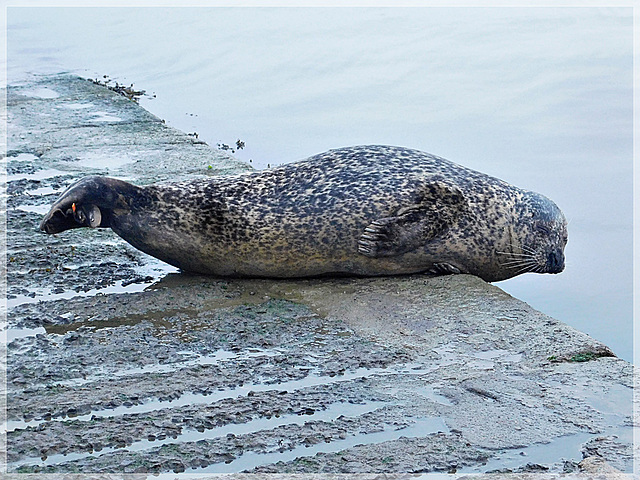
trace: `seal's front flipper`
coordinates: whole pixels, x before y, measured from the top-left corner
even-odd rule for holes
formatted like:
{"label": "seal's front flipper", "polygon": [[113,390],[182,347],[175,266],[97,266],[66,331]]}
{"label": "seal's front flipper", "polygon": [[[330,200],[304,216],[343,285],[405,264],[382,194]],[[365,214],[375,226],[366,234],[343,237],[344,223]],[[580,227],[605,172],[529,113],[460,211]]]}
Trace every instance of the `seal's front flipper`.
{"label": "seal's front flipper", "polygon": [[449,263],[435,263],[428,271],[428,273],[443,275],[458,274],[462,273],[459,268]]}
{"label": "seal's front flipper", "polygon": [[459,188],[442,180],[433,180],[420,186],[417,198],[417,203],[400,209],[394,215],[376,220],[366,227],[358,242],[358,249],[360,253],[369,257],[382,257],[399,255],[414,250],[446,232],[455,222],[466,206],[466,201],[462,192]]}

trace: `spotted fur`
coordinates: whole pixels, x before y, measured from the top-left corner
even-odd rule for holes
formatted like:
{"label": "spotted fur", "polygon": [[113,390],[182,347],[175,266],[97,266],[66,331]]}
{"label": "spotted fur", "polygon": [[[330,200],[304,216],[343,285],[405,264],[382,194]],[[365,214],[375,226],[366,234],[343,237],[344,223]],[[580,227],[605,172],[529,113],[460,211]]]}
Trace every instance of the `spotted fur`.
{"label": "spotted fur", "polygon": [[98,207],[102,215],[100,227],[109,227],[136,248],[187,271],[226,276],[299,277],[328,274],[383,275],[423,272],[474,274],[488,281],[499,281],[527,271],[558,273],[564,266],[563,250],[567,240],[566,221],[557,206],[547,198],[430,154],[405,148],[386,146],[357,146],[328,151],[299,162],[263,171],[142,187],[106,177],[86,177],[70,187],[52,207],[40,227],[49,234],[86,225],[69,208],[72,203],[86,209]]}

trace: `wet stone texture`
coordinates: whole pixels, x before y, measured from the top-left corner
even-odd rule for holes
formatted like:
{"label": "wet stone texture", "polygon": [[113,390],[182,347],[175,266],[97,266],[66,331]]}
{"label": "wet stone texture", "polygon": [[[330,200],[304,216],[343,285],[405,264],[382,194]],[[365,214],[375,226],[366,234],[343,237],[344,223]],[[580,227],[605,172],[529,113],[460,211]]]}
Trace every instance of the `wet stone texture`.
{"label": "wet stone texture", "polygon": [[7,377],[6,446],[8,470],[14,478],[41,478],[44,473],[57,473],[56,478],[78,478],[73,473],[96,474],[81,478],[172,478],[179,472],[215,479],[215,474],[244,472],[229,478],[323,478],[382,478],[407,479],[438,471],[462,478],[471,473],[496,472],[494,476],[587,475],[632,471],[634,419],[632,413],[633,369],[602,344],[471,276],[290,280],[232,280],[186,275],[130,247],[109,230],[78,230],[48,237],[37,230],[42,215],[67,184],[87,174],[109,174],[141,184],[244,171],[250,167],[168,126],[127,98],[84,79],[67,76],[42,77],[8,89],[7,224]]}

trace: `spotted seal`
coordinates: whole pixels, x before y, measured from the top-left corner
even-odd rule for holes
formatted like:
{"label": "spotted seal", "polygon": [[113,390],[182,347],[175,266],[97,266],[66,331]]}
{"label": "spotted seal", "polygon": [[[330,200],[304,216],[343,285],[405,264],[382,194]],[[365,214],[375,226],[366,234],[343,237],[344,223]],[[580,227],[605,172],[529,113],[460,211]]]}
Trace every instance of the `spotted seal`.
{"label": "spotted seal", "polygon": [[473,274],[487,281],[500,281],[526,272],[559,273],[564,269],[564,248],[567,241],[566,219],[558,207],[545,197],[430,154],[406,148],[387,146],[359,146],[331,150],[294,163],[263,171],[141,187],[116,179],[97,176],[83,178],[68,188],[53,205],[39,227],[49,235],[80,227],[108,227],[136,248],[185,271],[224,276],[273,277],[300,277],[333,274],[371,276],[424,272]]}

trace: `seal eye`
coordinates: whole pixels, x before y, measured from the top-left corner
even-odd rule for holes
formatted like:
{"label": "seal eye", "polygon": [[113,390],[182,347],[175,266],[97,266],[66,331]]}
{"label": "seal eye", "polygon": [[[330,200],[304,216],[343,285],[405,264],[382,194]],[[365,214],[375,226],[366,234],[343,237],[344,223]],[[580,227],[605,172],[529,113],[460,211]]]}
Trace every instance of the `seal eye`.
{"label": "seal eye", "polygon": [[540,224],[536,226],[537,230],[543,234],[548,236],[549,235],[551,234],[551,230],[545,225]]}

